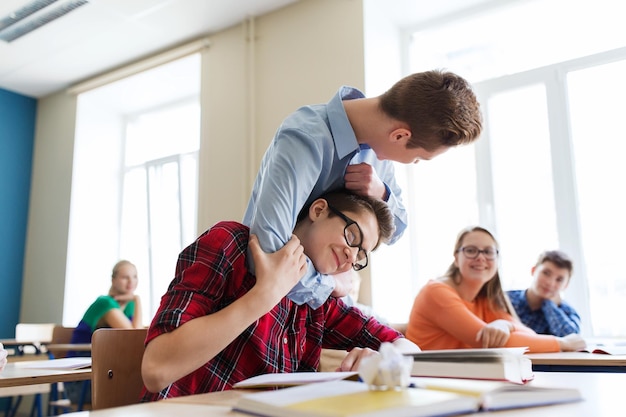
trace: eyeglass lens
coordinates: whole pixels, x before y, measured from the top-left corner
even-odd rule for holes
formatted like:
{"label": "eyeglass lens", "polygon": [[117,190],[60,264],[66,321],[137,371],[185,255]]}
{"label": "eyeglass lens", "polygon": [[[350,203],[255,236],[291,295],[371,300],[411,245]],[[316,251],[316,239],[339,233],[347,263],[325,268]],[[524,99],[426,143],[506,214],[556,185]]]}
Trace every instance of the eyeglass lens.
{"label": "eyeglass lens", "polygon": [[362,269],[367,266],[368,261],[366,252],[360,247],[362,240],[362,235],[360,229],[356,223],[351,223],[346,226],[344,230],[344,236],[347,243],[350,247],[358,247],[359,249],[357,256],[356,261],[354,265],[357,270]]}
{"label": "eyeglass lens", "polygon": [[481,250],[474,246],[469,246],[461,248],[461,249],[465,256],[472,259],[478,257],[480,253],[483,253],[486,259],[492,260],[496,258],[498,254],[497,250],[493,248],[488,248]]}

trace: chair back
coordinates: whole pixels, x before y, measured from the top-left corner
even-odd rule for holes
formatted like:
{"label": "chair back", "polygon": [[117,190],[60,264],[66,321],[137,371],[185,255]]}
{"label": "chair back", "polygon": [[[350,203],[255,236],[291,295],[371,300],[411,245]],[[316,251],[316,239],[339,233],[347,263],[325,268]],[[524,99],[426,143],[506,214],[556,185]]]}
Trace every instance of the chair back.
{"label": "chair back", "polygon": [[144,343],[147,333],[147,329],[122,329],[105,328],[96,330],[92,336],[92,406],[94,410],[138,403],[142,389],[144,385],[141,374],[141,364],[145,348]]}
{"label": "chair back", "polygon": [[42,344],[49,343],[52,339],[52,335],[55,324],[53,323],[17,323],[15,331],[15,341],[23,344],[21,348],[21,352],[30,354],[37,353],[37,354],[41,353]]}
{"label": "chair back", "polygon": [[[75,327],[65,327],[61,325],[55,325],[53,329],[52,334],[51,344],[70,344]],[[62,349],[56,350],[52,348],[48,349],[49,355],[53,358],[62,358],[66,357],[68,353],[68,349]]]}
{"label": "chair back", "polygon": [[55,324],[53,323],[19,323],[16,325],[15,336],[15,340],[18,342],[50,342],[52,339],[52,335]]}

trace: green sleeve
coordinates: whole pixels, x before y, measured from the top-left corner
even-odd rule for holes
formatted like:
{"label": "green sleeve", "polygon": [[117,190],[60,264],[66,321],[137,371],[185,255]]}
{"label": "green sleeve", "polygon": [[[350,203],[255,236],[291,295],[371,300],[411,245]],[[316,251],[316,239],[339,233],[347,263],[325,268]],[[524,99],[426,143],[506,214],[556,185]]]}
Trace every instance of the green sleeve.
{"label": "green sleeve", "polygon": [[83,317],[83,321],[91,328],[92,332],[96,330],[97,324],[100,320],[106,313],[112,309],[116,308],[120,308],[119,304],[113,297],[107,296],[100,296],[88,309]]}

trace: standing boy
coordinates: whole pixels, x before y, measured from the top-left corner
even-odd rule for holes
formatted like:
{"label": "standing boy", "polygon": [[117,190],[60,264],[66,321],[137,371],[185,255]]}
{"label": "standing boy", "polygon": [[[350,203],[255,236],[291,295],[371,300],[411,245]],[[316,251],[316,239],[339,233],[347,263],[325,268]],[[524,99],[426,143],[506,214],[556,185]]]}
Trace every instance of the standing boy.
{"label": "standing boy", "polygon": [[[478,102],[467,81],[451,72],[434,70],[410,75],[402,79],[380,96],[367,98],[357,89],[343,86],[327,104],[304,106],[286,118],[276,133],[262,160],[243,221],[258,238],[262,249],[267,252],[277,251],[289,240],[299,211],[325,192],[344,188],[354,193],[385,201],[391,209],[395,220],[395,232],[389,243],[395,242],[406,229],[407,217],[402,201],[401,191],[395,180],[393,161],[408,164],[431,159],[458,145],[471,143],[479,137],[482,127],[482,120]],[[307,303],[314,308],[319,307],[329,295],[342,296],[348,293],[351,280],[350,274],[339,274],[332,278],[318,272],[307,260],[307,272],[287,296],[298,304]]]}
{"label": "standing boy", "polygon": [[577,312],[561,298],[561,294],[567,287],[570,281],[573,270],[573,262],[563,251],[553,250],[541,253],[536,264],[531,270],[533,278],[531,286],[525,290],[508,291],[508,295],[521,321],[537,333],[542,334],[549,334],[561,337],[574,333],[580,333],[580,318]]}

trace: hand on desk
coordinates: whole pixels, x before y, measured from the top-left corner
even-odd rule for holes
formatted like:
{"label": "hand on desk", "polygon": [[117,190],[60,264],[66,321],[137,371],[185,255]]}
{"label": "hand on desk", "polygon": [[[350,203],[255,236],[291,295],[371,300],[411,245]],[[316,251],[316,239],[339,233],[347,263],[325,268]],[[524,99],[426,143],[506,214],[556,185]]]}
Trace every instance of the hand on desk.
{"label": "hand on desk", "polygon": [[476,341],[481,342],[483,348],[496,348],[504,346],[510,337],[513,326],[510,322],[502,319],[499,319],[485,325],[476,335]]}
{"label": "hand on desk", "polygon": [[583,349],[586,347],[586,343],[584,339],[578,334],[571,334],[566,336],[557,338],[558,340],[561,351],[565,352],[568,351],[578,351]]}
{"label": "hand on desk", "polygon": [[374,355],[378,355],[378,352],[369,348],[360,348],[356,347],[349,352],[345,357],[341,363],[337,371],[357,371],[360,363],[363,358]]}
{"label": "hand on desk", "polygon": [[[380,355],[380,353],[374,350],[367,348],[360,348],[356,347],[347,354],[336,371],[357,371],[362,360],[367,357],[374,355]],[[414,353],[422,350],[417,345],[405,338],[399,338],[391,344],[399,353]]]}
{"label": "hand on desk", "polygon": [[3,370],[7,362],[7,357],[8,353],[4,348],[1,342],[0,345],[0,372]]}

